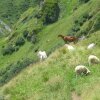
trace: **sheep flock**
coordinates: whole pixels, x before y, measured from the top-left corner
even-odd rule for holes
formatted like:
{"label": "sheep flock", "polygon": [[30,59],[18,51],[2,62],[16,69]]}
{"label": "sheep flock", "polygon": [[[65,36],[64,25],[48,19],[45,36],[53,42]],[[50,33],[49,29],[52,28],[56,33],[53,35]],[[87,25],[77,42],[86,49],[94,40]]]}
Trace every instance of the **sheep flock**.
{"label": "sheep flock", "polygon": [[[90,74],[91,71],[89,70],[87,66],[80,64],[82,65],[77,65],[75,68],[76,77],[78,75],[86,75]],[[91,66],[93,64],[99,64],[100,62],[100,60],[97,56],[93,55],[89,55],[88,58],[88,65]],[[38,58],[39,56],[40,61],[42,61],[48,58],[47,57],[46,51],[39,51],[37,54]],[[67,44],[65,44],[64,47],[65,47],[70,51],[74,51],[77,49],[71,45]],[[92,43],[87,46],[87,50],[91,50],[95,47],[95,43]]]}

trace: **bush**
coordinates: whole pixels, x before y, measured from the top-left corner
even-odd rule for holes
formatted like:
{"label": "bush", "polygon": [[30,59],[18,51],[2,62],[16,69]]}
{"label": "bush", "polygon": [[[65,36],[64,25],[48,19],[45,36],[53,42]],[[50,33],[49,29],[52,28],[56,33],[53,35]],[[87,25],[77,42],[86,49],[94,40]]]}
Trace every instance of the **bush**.
{"label": "bush", "polygon": [[99,18],[97,18],[95,23],[94,24],[92,32],[96,32],[96,31],[100,30],[100,16],[97,17]]}
{"label": "bush", "polygon": [[80,18],[79,23],[80,27],[81,26],[86,22],[87,18],[83,17],[84,18]]}
{"label": "bush", "polygon": [[83,16],[84,19],[88,19],[88,20],[92,18],[93,16],[93,14],[85,13]]}
{"label": "bush", "polygon": [[79,24],[77,23],[80,21],[76,20],[74,22],[75,24]]}
{"label": "bush", "polygon": [[32,36],[31,41],[31,42],[35,44],[37,42],[37,38],[36,35]]}
{"label": "bush", "polygon": [[37,41],[37,35],[35,34],[37,34],[39,30],[33,30],[32,33],[27,32],[29,31],[24,31],[23,36],[29,41],[33,43],[36,43]]}
{"label": "bush", "polygon": [[26,38],[27,37],[29,32],[26,30],[23,32],[23,37]]}
{"label": "bush", "polygon": [[20,46],[24,44],[25,42],[25,40],[21,37],[19,37],[16,42],[16,44],[15,42],[16,46]]}
{"label": "bush", "polygon": [[37,38],[36,35],[28,35],[27,38],[27,40],[35,44],[37,42]]}
{"label": "bush", "polygon": [[80,29],[81,28],[77,25],[75,25],[72,29],[73,32],[78,32]]}
{"label": "bush", "polygon": [[90,19],[94,16],[92,14],[89,14],[88,19]]}
{"label": "bush", "polygon": [[87,19],[83,17],[82,18],[78,18],[80,19],[74,21],[75,25],[79,26],[78,27],[83,25],[84,23],[84,21],[85,23]]}
{"label": "bush", "polygon": [[16,46],[15,49],[15,51],[18,51],[19,50],[19,46]]}
{"label": "bush", "polygon": [[27,39],[28,41],[32,41],[31,40],[32,35],[30,34],[28,34]]}
{"label": "bush", "polygon": [[89,14],[87,13],[86,12],[83,16],[83,18],[88,19],[89,18]]}
{"label": "bush", "polygon": [[30,64],[32,63],[32,60],[31,60],[27,58],[22,61],[17,61],[17,63],[13,64],[8,65],[10,66],[6,66],[8,67],[1,70],[3,71],[0,70],[0,76],[1,74],[0,82],[0,86],[4,85],[6,83],[16,75],[22,70]]}
{"label": "bush", "polygon": [[78,37],[80,37],[88,34],[89,33],[85,30],[83,30],[79,32],[75,35]]}
{"label": "bush", "polygon": [[87,19],[85,18],[80,18],[79,23],[80,27],[81,26],[85,23]]}
{"label": "bush", "polygon": [[10,44],[11,45],[6,46],[8,47],[3,48],[2,52],[4,56],[5,55],[11,54],[15,51],[15,47]]}
{"label": "bush", "polygon": [[89,33],[85,30],[84,30],[79,33],[82,35],[87,35]]}
{"label": "bush", "polygon": [[38,19],[42,18],[41,17],[41,12],[39,12],[35,14],[34,17]]}
{"label": "bush", "polygon": [[40,17],[43,22],[43,24],[48,24],[56,22],[58,19],[60,10],[58,4],[59,3],[52,3],[46,2],[43,6],[41,10],[38,14],[39,15],[36,15],[39,19]]}

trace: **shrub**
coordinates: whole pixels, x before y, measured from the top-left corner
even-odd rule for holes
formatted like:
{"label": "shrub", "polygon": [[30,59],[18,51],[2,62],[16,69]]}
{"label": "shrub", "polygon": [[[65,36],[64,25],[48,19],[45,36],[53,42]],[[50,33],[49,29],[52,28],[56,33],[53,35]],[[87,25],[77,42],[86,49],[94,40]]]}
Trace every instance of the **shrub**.
{"label": "shrub", "polygon": [[74,22],[75,24],[79,24],[77,23],[80,21],[76,20]]}
{"label": "shrub", "polygon": [[11,45],[6,46],[8,47],[3,48],[2,52],[4,56],[5,55],[11,54],[15,51],[15,47],[10,44]]}
{"label": "shrub", "polygon": [[72,31],[77,32],[81,29],[80,28],[78,25],[75,25],[72,29]]}
{"label": "shrub", "polygon": [[26,30],[23,32],[23,37],[26,38],[27,37],[29,32]]}
{"label": "shrub", "polygon": [[84,23],[82,19],[79,23],[79,24],[81,27]]}
{"label": "shrub", "polygon": [[34,16],[35,18],[40,19],[42,14],[40,13],[42,12],[37,12]]}
{"label": "shrub", "polygon": [[85,18],[80,18],[79,23],[80,27],[81,26],[85,23],[87,19]]}
{"label": "shrub", "polygon": [[80,27],[81,26],[85,23],[87,19],[85,18],[80,18],[79,23]]}
{"label": "shrub", "polygon": [[84,18],[82,19],[83,23],[87,21],[86,20],[88,19]]}
{"label": "shrub", "polygon": [[94,16],[92,14],[86,13],[83,15],[83,19],[82,19],[84,23],[87,19],[88,20],[90,19]]}
{"label": "shrub", "polygon": [[0,86],[4,85],[6,83],[16,75],[22,70],[30,64],[32,63],[32,60],[27,58],[21,61],[17,61],[16,63],[12,64],[11,64],[5,68],[3,70],[2,68],[2,72],[0,69],[0,76],[1,74],[0,82]]}
{"label": "shrub", "polygon": [[15,49],[15,51],[18,51],[19,50],[19,46],[16,46]]}
{"label": "shrub", "polygon": [[37,41],[37,35],[35,34],[37,34],[39,30],[33,30],[32,33],[30,33],[27,31],[24,32],[23,35],[27,40],[33,43],[36,43]]}
{"label": "shrub", "polygon": [[88,34],[89,33],[85,30],[82,30],[75,35],[78,37],[80,37]]}
{"label": "shrub", "polygon": [[94,32],[100,30],[100,16],[97,17],[99,18],[97,18],[95,23],[94,24],[92,32]]}
{"label": "shrub", "polygon": [[20,46],[24,44],[25,42],[25,40],[21,37],[19,37],[16,42],[16,44],[15,42],[16,46]]}
{"label": "shrub", "polygon": [[88,19],[89,18],[89,14],[87,13],[86,12],[83,16],[83,18]]}
{"label": "shrub", "polygon": [[39,19],[40,17],[43,22],[43,24],[48,24],[53,23],[58,20],[60,10],[58,4],[59,3],[51,3],[48,2],[44,3],[44,4],[41,10],[38,14],[37,17],[38,15]]}
{"label": "shrub", "polygon": [[73,28],[69,30],[66,35],[74,36],[75,34],[75,32],[73,30]]}
{"label": "shrub", "polygon": [[36,35],[33,35],[31,39],[31,42],[35,44],[38,40]]}
{"label": "shrub", "polygon": [[28,35],[27,38],[27,40],[35,44],[37,42],[37,38],[36,35]]}
{"label": "shrub", "polygon": [[32,35],[30,34],[27,35],[27,40],[30,41],[31,41],[31,39]]}
{"label": "shrub", "polygon": [[89,14],[88,19],[88,20],[92,18],[93,16],[93,14]]}
{"label": "shrub", "polygon": [[87,35],[89,33],[85,30],[84,30],[79,33],[82,35]]}

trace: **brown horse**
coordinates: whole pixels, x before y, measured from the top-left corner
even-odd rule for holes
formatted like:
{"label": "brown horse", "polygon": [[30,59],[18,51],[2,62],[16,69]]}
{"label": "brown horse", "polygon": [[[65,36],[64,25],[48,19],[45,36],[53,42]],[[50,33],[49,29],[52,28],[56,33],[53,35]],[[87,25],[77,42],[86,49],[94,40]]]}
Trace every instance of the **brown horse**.
{"label": "brown horse", "polygon": [[58,37],[60,37],[66,42],[74,42],[74,43],[79,39],[77,37],[73,36],[68,36],[58,35]]}

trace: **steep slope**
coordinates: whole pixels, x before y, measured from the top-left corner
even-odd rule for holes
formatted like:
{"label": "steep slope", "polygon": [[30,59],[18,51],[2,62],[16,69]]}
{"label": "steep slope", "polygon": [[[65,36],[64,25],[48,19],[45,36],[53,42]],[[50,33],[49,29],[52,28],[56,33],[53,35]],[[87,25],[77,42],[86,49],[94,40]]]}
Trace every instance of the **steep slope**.
{"label": "steep slope", "polygon": [[[45,0],[27,0],[29,1],[25,0],[19,0],[21,1],[15,0],[1,0],[0,5],[0,19],[4,20],[6,22],[11,25],[15,24],[15,22],[19,19],[21,14],[28,9],[28,8],[37,6],[37,4],[41,4],[39,3]],[[65,11],[61,13],[63,13],[62,16],[63,16],[67,15],[64,13],[67,13],[65,12],[70,13],[69,11],[72,9],[72,5],[74,7],[76,7],[76,4],[75,3],[79,0],[73,0],[69,2],[68,0],[66,3],[66,0],[59,0],[60,3],[59,3],[62,9],[60,10]],[[47,0],[44,1],[50,2],[53,3],[51,2],[55,2],[58,0],[51,0],[53,1]],[[68,7],[66,10],[67,5]]]}
{"label": "steep slope", "polygon": [[0,19],[1,19],[10,24],[11,25],[12,23],[13,25],[15,21],[16,22],[20,17],[20,15],[30,7],[36,5],[37,2],[38,4],[39,0],[27,0],[29,1],[25,0],[18,0],[20,1],[16,0],[1,0],[0,3]]}
{"label": "steep slope", "polygon": [[[84,89],[81,86],[81,84],[85,83],[89,85],[87,80],[86,82],[84,78],[85,77],[79,79],[79,85],[76,85],[76,81],[74,73],[73,74],[74,69],[69,69],[71,65],[74,67],[81,62],[82,62],[87,65],[86,61],[86,57],[85,55],[90,54],[89,52],[85,50],[86,46],[87,45],[92,42],[96,42],[97,48],[94,50],[90,52],[97,55],[100,55],[99,50],[100,42],[99,37],[100,39],[100,32],[97,30],[100,30],[100,25],[99,21],[100,17],[100,13],[99,9],[100,5],[100,1],[98,0],[91,0],[88,2],[77,6],[78,0],[71,0],[70,2],[65,0],[64,0],[59,1],[59,2],[61,13],[60,11],[60,16],[57,22],[54,23],[49,25],[43,25],[39,19],[38,21],[36,17],[34,17],[37,13],[39,7],[32,7],[30,8],[22,14],[20,18],[14,26],[13,25],[14,30],[9,37],[4,38],[0,38],[0,84],[1,86],[8,82],[21,71],[21,76],[19,75],[18,74],[18,87],[15,82],[14,87],[11,87],[11,91],[10,89],[9,91],[9,85],[8,84],[8,88],[4,90],[4,94],[2,95],[10,96],[10,95],[7,94],[11,94],[10,99],[14,99],[21,100],[26,98],[27,99],[31,99],[36,98],[37,100],[39,94],[39,99],[40,98],[45,99],[51,97],[51,99],[56,99],[57,97],[57,92],[60,96],[60,94],[62,90],[65,100],[66,98],[66,93],[68,94],[67,96],[68,100],[70,100],[71,96],[70,88],[72,87],[71,91],[72,90],[76,90],[76,92],[80,94],[80,91],[82,92],[82,95],[85,99],[85,92],[83,96],[83,91],[77,89],[78,86]],[[62,49],[57,51],[61,57],[61,59],[58,55],[56,59],[49,58],[50,61],[46,61],[43,65],[39,64],[33,65],[34,66],[33,70],[37,70],[37,72],[34,71],[32,72],[29,71],[28,78],[25,76],[27,78],[22,80],[19,77],[23,78],[25,73],[22,70],[30,64],[35,62],[38,60],[36,51],[39,50],[44,50],[46,51],[48,55],[52,52],[59,47],[60,47],[65,44],[64,43],[59,37],[58,39],[58,34],[69,35],[74,35],[78,37],[85,35],[87,39],[83,42],[76,45],[74,47],[79,46],[78,50],[75,55],[76,55],[75,58],[70,58],[73,54],[68,53],[68,57],[65,53],[69,52],[67,51]],[[65,85],[64,90],[58,89],[59,87],[59,76],[54,76],[55,74],[59,75],[61,73],[62,77],[64,77],[64,81],[62,87]],[[100,71],[98,69],[98,65],[96,65],[96,69],[92,68],[93,72],[95,72],[95,76],[90,76],[89,75],[90,79],[89,83],[93,77],[93,82],[96,82],[96,77],[98,81],[98,79],[99,73],[96,73],[96,71]],[[51,83],[47,82],[47,86],[45,91],[45,87],[44,82],[42,82],[41,77],[43,78],[44,76],[44,81],[48,81],[50,76],[55,78],[50,80]],[[42,72],[44,70],[49,70],[48,66],[50,66],[50,70],[52,70],[48,73],[50,74],[47,78],[44,71],[44,75]],[[57,78],[57,82],[58,83],[54,82],[54,86],[51,85],[52,84],[52,80],[56,80],[55,77]],[[61,70],[59,66],[59,65],[63,66],[63,62],[64,64],[65,68],[64,70],[61,66]],[[51,91],[52,91],[53,87],[54,87],[55,95],[53,95]],[[99,98],[98,94],[96,94],[97,96],[91,97],[90,95],[90,98]],[[29,40],[25,37],[25,36],[28,32]],[[29,82],[33,79],[32,83],[29,88]],[[77,58],[83,58],[78,61],[75,60]],[[35,96],[32,96],[35,90],[36,93]],[[78,9],[73,9],[76,5]],[[42,71],[41,70],[42,65],[43,66],[44,66],[43,70]],[[58,98],[59,100],[63,97],[59,96]],[[12,79],[11,83],[12,85],[14,81]],[[66,69],[68,69],[68,74],[67,73],[65,69]],[[63,58],[67,58],[68,62]],[[75,63],[74,62],[70,64],[74,59]],[[44,96],[47,91],[46,97],[44,97]],[[91,37],[90,33],[94,35]],[[31,37],[32,41],[29,41]],[[33,87],[31,91],[30,92],[31,87]],[[48,88],[51,88],[49,92]],[[39,77],[40,81],[37,80]],[[54,69],[52,68],[51,67],[54,66]],[[11,95],[14,93],[15,93],[13,96]],[[67,77],[68,75],[68,80],[67,81]],[[88,80],[88,77],[85,78]],[[39,88],[39,93],[38,92],[37,94],[38,90]],[[83,55],[79,55],[82,53]],[[67,66],[65,62],[67,62]],[[65,71],[64,75],[63,71]],[[12,89],[13,88],[15,88],[15,90]],[[21,94],[19,93],[21,90]],[[42,90],[43,94],[41,92]],[[58,65],[56,64],[59,63]],[[39,67],[40,69],[37,68]],[[34,75],[32,74],[35,73]],[[36,75],[35,77],[33,76]],[[92,84],[95,85],[94,83]],[[22,86],[20,85],[23,84]],[[14,96],[17,95],[19,96]]]}
{"label": "steep slope", "polygon": [[[57,41],[59,40],[58,38],[52,39],[52,38],[54,34],[57,38],[57,34],[59,34],[61,30],[60,28],[58,33],[56,30],[59,25],[59,23],[63,23],[64,24],[59,27],[62,27],[63,29],[63,26],[65,23],[62,22],[66,21],[67,22],[66,25],[68,24],[67,19],[68,18],[64,18],[64,20],[59,20],[61,21],[54,24],[48,26],[43,28],[41,32],[40,32],[36,35],[38,40],[36,41],[39,41],[34,44],[31,43],[31,42],[24,38],[25,39],[25,43],[21,46],[16,46],[15,44],[18,38],[21,37],[23,38],[23,33],[27,30],[29,34],[32,34],[33,30],[36,29],[40,29],[41,25],[41,23],[35,24],[36,18],[34,18],[34,15],[37,10],[37,7],[35,8],[30,7],[25,13],[21,15],[21,17],[18,22],[14,25],[14,30],[11,34],[11,35],[5,38],[0,41],[0,61],[1,59],[0,64],[1,65],[0,68],[1,69],[0,76],[1,82],[0,84],[4,84],[5,83],[11,79],[10,75],[11,73],[14,74],[17,68],[18,72],[24,68],[20,69],[20,68],[18,69],[19,65],[17,62],[26,62],[26,59],[28,59],[28,64],[32,61],[33,63],[37,61],[37,58],[35,50],[39,49],[44,50],[46,50],[48,54],[49,54],[58,47],[63,44],[63,42],[61,39],[58,43]],[[50,40],[50,42],[48,46],[47,40]],[[71,0],[71,5],[68,6],[70,6],[72,5],[72,1]],[[51,34],[46,34],[50,32]],[[9,68],[11,72],[8,71]],[[51,32],[50,31],[52,30],[55,30]],[[75,6],[76,4],[74,0]],[[71,10],[70,8],[69,13]],[[27,18],[26,20],[23,19]],[[43,38],[48,37],[45,39]],[[57,27],[56,28],[56,29],[53,28]],[[65,31],[66,29],[63,30]],[[24,20],[24,22],[22,21]],[[64,33],[66,32],[62,32]],[[14,76],[13,74],[12,76]],[[73,10],[73,7],[72,8]],[[19,51],[16,51],[17,50]],[[15,66],[12,66],[13,65]]]}
{"label": "steep slope", "polygon": [[[89,34],[98,30],[100,28],[98,27],[99,28],[95,27],[99,25],[99,17],[100,13],[98,9],[99,9],[99,0],[97,1],[93,0],[89,2],[80,6],[79,7],[76,11],[73,11],[73,13],[66,17],[64,17],[57,22],[55,23],[44,27],[44,26],[41,25],[40,20],[39,23],[35,24],[36,18],[32,17],[37,10],[36,9],[38,8],[30,8],[23,14],[22,15],[20,19],[15,25],[14,28],[15,26],[14,30],[10,36],[3,39],[2,40],[0,44],[1,45],[0,48],[1,52],[0,53],[0,68],[1,70],[0,75],[1,82],[0,84],[2,85],[7,82],[25,67],[26,67],[23,63],[27,61],[26,65],[32,63],[33,61],[33,63],[37,61],[37,53],[34,51],[39,50],[46,50],[47,54],[49,54],[55,50],[57,48],[64,44],[64,43],[61,39],[57,37],[59,33],[60,34],[62,34],[79,35],[77,36]],[[23,33],[27,33],[28,30],[29,37],[32,33],[33,35],[33,40],[35,39],[34,37],[36,36],[36,42],[31,43],[31,41],[23,37]],[[34,35],[34,31],[37,31],[39,28],[39,32]],[[85,22],[82,20],[84,19],[83,16],[85,16]],[[80,24],[80,21],[82,21],[82,25],[78,25]],[[92,17],[89,16],[92,12]],[[78,31],[76,26],[78,26],[79,30]],[[27,19],[23,21],[24,18],[28,18]],[[90,18],[89,20],[87,16],[91,17]],[[79,22],[76,24],[77,20]],[[70,9],[69,13],[71,11]],[[46,41],[50,40],[49,41],[49,42]],[[88,8],[86,9],[83,8]],[[20,61],[20,66],[19,64]],[[40,27],[42,26],[42,28]],[[21,69],[20,67],[21,65]],[[16,74],[14,74],[15,72]],[[72,8],[73,10],[73,7]],[[99,43],[98,44],[99,46]],[[15,75],[12,75],[13,74]]]}
{"label": "steep slope", "polygon": [[[81,100],[95,100],[95,99],[99,100],[100,98],[99,92],[100,92],[99,86],[100,82],[100,67],[99,65],[95,65],[89,66],[88,65],[88,63],[87,59],[90,54],[94,54],[98,56],[100,59],[100,52],[98,44],[93,50],[88,50],[86,49],[88,44],[91,42],[95,42],[99,43],[100,33],[100,31],[97,32],[92,34],[91,37],[86,40],[80,42],[76,45],[72,45],[74,46],[76,50],[72,52],[70,52],[64,47],[62,47],[58,49],[53,53],[50,56],[47,60],[42,62],[31,65],[20,73],[18,76],[13,79],[7,84],[1,88],[3,91],[1,96],[9,100],[23,100],[21,99],[28,100],[40,100],[38,99],[45,100],[63,100],[61,99],[68,100],[72,100],[72,93],[75,92],[77,96],[78,95]],[[79,65],[80,64],[81,64],[88,66],[88,67],[90,69],[91,73],[89,76],[78,76],[77,79],[74,70],[75,66]]]}

